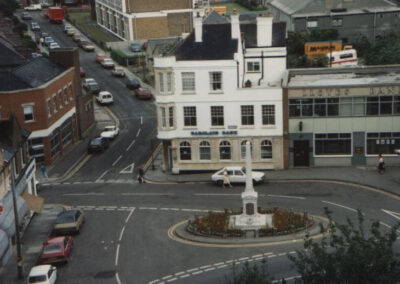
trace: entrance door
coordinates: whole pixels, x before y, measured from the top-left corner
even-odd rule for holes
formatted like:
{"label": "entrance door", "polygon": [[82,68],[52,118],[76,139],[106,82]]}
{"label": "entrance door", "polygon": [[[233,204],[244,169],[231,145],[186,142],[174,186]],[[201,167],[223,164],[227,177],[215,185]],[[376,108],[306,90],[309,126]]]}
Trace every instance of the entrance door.
{"label": "entrance door", "polygon": [[297,167],[305,166],[308,167],[309,165],[309,141],[307,140],[295,140],[294,143],[294,166]]}

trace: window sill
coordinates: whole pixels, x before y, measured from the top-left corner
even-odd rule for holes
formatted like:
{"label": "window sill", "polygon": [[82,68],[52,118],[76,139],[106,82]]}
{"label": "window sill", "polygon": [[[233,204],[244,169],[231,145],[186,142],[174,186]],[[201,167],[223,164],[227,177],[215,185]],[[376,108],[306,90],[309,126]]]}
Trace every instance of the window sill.
{"label": "window sill", "polygon": [[209,95],[221,95],[225,93],[221,90],[217,90],[215,91],[209,91]]}
{"label": "window sill", "polygon": [[181,95],[196,95],[196,92],[194,91],[183,91],[182,90]]}
{"label": "window sill", "polygon": [[184,130],[197,130],[197,126],[185,126],[181,129]]}
{"label": "window sill", "polygon": [[264,125],[260,128],[267,129],[276,129],[276,125]]}

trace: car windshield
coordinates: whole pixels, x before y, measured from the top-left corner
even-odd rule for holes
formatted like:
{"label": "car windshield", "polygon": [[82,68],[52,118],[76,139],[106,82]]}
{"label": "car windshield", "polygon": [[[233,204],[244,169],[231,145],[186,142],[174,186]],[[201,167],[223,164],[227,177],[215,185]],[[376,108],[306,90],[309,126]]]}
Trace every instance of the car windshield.
{"label": "car windshield", "polygon": [[40,283],[46,281],[47,279],[46,275],[39,275],[35,276],[29,276],[29,282],[27,283]]}
{"label": "car windshield", "polygon": [[87,83],[89,84],[87,85],[93,86],[97,86],[99,85],[95,82],[91,81]]}
{"label": "car windshield", "polygon": [[106,127],[105,126],[104,131],[113,131],[116,129],[113,127]]}
{"label": "car windshield", "polygon": [[47,245],[44,249],[44,253],[52,253],[61,252],[62,250],[62,248],[60,244],[50,244],[52,245]]}
{"label": "car windshield", "polygon": [[101,146],[101,144],[102,140],[100,139],[95,139],[93,140],[89,143],[93,146]]}

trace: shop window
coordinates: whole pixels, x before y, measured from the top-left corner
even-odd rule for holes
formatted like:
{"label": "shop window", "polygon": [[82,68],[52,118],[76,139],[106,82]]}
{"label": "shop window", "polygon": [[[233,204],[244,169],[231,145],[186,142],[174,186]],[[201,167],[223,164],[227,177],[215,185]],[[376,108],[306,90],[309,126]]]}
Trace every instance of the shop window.
{"label": "shop window", "polygon": [[380,109],[379,114],[382,115],[391,115],[392,113],[393,97],[391,96],[381,96],[380,98],[379,96],[380,104]]}
{"label": "shop window", "polygon": [[327,111],[326,108],[326,99],[314,99],[314,116],[326,116]]}
{"label": "shop window", "polygon": [[209,142],[205,141],[201,141],[199,145],[199,154],[200,160],[211,160],[211,147]]}
{"label": "shop window", "polygon": [[327,134],[315,134],[315,156],[322,155],[351,155],[351,133],[329,133]]}
{"label": "shop window", "polygon": [[241,121],[242,125],[254,125],[254,106],[250,105],[242,105],[241,108]]}
{"label": "shop window", "polygon": [[191,160],[191,146],[189,142],[185,141],[180,143],[180,160]]}
{"label": "shop window", "polygon": [[366,115],[378,115],[379,113],[379,101],[378,97],[368,97],[367,100]]}
{"label": "shop window", "polygon": [[59,136],[58,129],[57,129],[52,132],[50,137],[51,151],[51,157],[53,157],[57,155],[60,151],[60,141]]}
{"label": "shop window", "polygon": [[339,101],[340,105],[339,110],[339,115],[342,116],[351,116],[352,114],[352,98],[340,98]]}
{"label": "shop window", "polygon": [[393,132],[395,133],[387,132],[380,133],[367,133],[367,154],[371,155],[386,154],[394,155],[396,149],[400,149],[400,132]]}
{"label": "shop window", "polygon": [[195,126],[197,125],[196,108],[197,107],[183,107],[184,111],[184,126]]}
{"label": "shop window", "polygon": [[214,126],[223,126],[224,124],[224,110],[223,106],[211,106],[211,125]]}
{"label": "shop window", "polygon": [[44,147],[43,138],[41,137],[37,138],[34,138],[29,140],[29,152],[30,156],[34,157],[36,162],[40,162],[44,161]]}
{"label": "shop window", "polygon": [[363,97],[354,97],[353,100],[353,116],[364,116],[365,114],[366,107],[365,106],[365,98]]}
{"label": "shop window", "polygon": [[231,158],[231,144],[227,141],[221,141],[219,147],[220,160],[230,160]]}
{"label": "shop window", "polygon": [[273,105],[262,105],[262,124],[265,125],[275,125],[275,106]]}
{"label": "shop window", "polygon": [[72,140],[72,118],[70,118],[63,123],[61,127],[62,141],[63,147],[66,147]]}
{"label": "shop window", "polygon": [[269,140],[264,140],[262,141],[261,142],[261,159],[271,159],[272,157],[272,142]]}

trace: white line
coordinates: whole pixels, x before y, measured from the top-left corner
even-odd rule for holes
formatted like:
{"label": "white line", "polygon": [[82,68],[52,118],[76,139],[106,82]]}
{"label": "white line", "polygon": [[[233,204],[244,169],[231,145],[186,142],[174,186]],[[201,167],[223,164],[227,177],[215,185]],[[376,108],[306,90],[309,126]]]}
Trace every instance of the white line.
{"label": "white line", "polygon": [[185,278],[191,276],[188,274],[183,274],[185,275],[181,275],[180,278]]}
{"label": "white line", "polygon": [[399,213],[398,213],[391,211],[383,209],[381,209],[383,212],[388,214],[396,219],[400,220],[400,218]]}
{"label": "white line", "polygon": [[325,203],[340,207],[346,209],[351,210],[349,211],[357,212],[357,210],[346,206],[341,205],[336,203],[325,201],[324,200],[321,202]]}
{"label": "white line", "polygon": [[213,264],[213,266],[218,266],[224,264],[224,262],[221,262]]}
{"label": "white line", "polygon": [[269,255],[268,258],[272,258],[277,256],[276,255]]}
{"label": "white line", "polygon": [[113,166],[115,166],[122,157],[122,155],[120,155],[117,159],[112,165]]}
{"label": "white line", "polygon": [[121,282],[119,278],[118,272],[117,271],[115,275],[116,277],[117,284],[121,284]]}
{"label": "white line", "polygon": [[119,239],[120,242],[122,239],[125,228],[125,226],[124,226],[121,231]]}
{"label": "white line", "polygon": [[119,254],[120,244],[118,244],[117,247],[115,261],[115,266],[118,266],[118,262]]}
{"label": "white line", "polygon": [[390,229],[391,229],[391,226],[381,221],[379,221],[380,224]]}
{"label": "white line", "polygon": [[224,264],[216,267],[219,269],[229,266],[226,264]]}
{"label": "white line", "polygon": [[129,220],[134,211],[134,207],[131,211],[130,209],[130,212],[125,221],[126,224]]}
{"label": "white line", "polygon": [[244,257],[237,260],[242,261],[249,259],[249,257]]}
{"label": "white line", "polygon": [[126,149],[126,151],[130,151],[129,150],[133,145],[135,142],[135,141],[134,139]]}
{"label": "white line", "polygon": [[136,135],[137,138],[140,134],[141,130],[141,129],[140,127]]}
{"label": "white line", "polygon": [[140,124],[143,125],[143,118],[144,117],[140,116]]}
{"label": "white line", "polygon": [[185,271],[190,273],[194,271],[198,271],[200,269],[196,268],[193,268],[195,269],[186,270],[188,271]]}
{"label": "white line", "polygon": [[176,281],[177,279],[178,278],[173,278],[166,281],[169,282]]}
{"label": "white line", "polygon": [[172,275],[167,275],[167,276],[160,278],[163,280],[167,280],[165,279],[171,278],[174,276]]}
{"label": "white line", "polygon": [[108,172],[108,170],[105,170],[103,173],[95,182],[97,182],[103,178],[103,176],[105,176]]}
{"label": "white line", "polygon": [[273,195],[269,194],[266,196],[271,197],[275,197],[284,198],[297,199],[304,200],[307,198],[295,196],[278,195]]}
{"label": "white line", "polygon": [[256,258],[264,256],[261,254],[256,254],[258,255],[253,255],[252,258]]}
{"label": "white line", "polygon": [[158,210],[158,208],[152,207],[140,207],[137,209],[144,210]]}
{"label": "white line", "polygon": [[258,257],[256,258],[253,259],[257,261],[264,259],[264,257]]}
{"label": "white line", "polygon": [[233,194],[235,193],[230,194],[226,194],[220,193],[222,194],[214,193],[216,194],[210,193],[196,193],[193,195],[198,196],[236,196],[241,194]]}
{"label": "white line", "polygon": [[154,280],[148,283],[151,284],[155,283],[159,281],[159,279],[155,279],[157,280]]}
{"label": "white line", "polygon": [[[68,194],[61,194],[64,196],[85,196],[100,195],[104,195],[104,193],[70,193]],[[87,207],[89,207],[88,205]]]}
{"label": "white line", "polygon": [[209,268],[204,270],[205,272],[215,270],[215,268],[213,267]]}
{"label": "white line", "polygon": [[128,195],[141,196],[173,196],[176,194],[174,193],[123,193],[120,195],[130,196]]}
{"label": "white line", "polygon": [[178,276],[186,273],[182,271],[182,272],[175,273],[175,274],[173,275]]}
{"label": "white line", "polygon": [[286,256],[288,254],[284,253],[279,253],[278,256]]}

